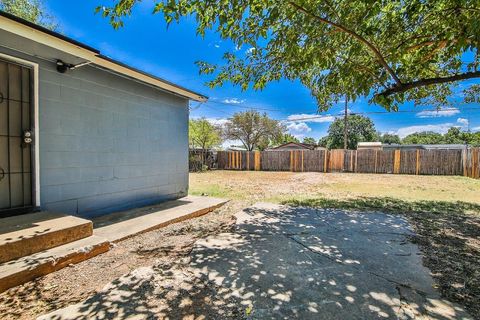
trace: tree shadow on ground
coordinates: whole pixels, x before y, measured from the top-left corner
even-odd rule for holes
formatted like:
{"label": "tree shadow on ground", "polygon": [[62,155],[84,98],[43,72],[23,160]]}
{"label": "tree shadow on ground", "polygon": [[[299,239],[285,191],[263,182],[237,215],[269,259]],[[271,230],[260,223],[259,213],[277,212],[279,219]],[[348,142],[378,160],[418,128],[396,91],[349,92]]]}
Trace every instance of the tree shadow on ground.
{"label": "tree shadow on ground", "polygon": [[158,264],[150,268],[141,268],[113,282],[101,292],[78,305],[71,306],[70,315],[62,314],[50,315],[44,319],[120,319],[130,317],[141,319],[340,319],[413,318],[427,315],[434,319],[445,320],[462,319],[462,311],[439,297],[431,287],[432,283],[427,271],[423,269],[417,247],[407,240],[414,235],[405,218],[395,215],[388,215],[370,210],[366,211],[326,209],[315,209],[304,207],[259,205],[245,210],[240,214],[234,231],[221,233],[198,241],[189,255],[172,264]]}
{"label": "tree shadow on ground", "polygon": [[316,198],[301,200],[286,200],[284,204],[299,206],[361,210],[365,211],[372,210],[404,215],[414,227],[415,234],[410,237],[413,242],[418,244],[423,254],[423,264],[430,269],[440,291],[444,297],[465,307],[476,319],[480,319],[480,205],[466,202],[428,201],[407,201],[391,198],[364,197],[364,198],[338,200],[332,199]]}

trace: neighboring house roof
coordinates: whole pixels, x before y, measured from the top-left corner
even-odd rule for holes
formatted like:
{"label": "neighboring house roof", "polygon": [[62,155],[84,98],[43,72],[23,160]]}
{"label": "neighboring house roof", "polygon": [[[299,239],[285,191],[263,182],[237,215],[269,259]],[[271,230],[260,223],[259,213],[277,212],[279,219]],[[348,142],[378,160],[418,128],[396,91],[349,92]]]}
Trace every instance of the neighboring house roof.
{"label": "neighboring house roof", "polygon": [[228,151],[247,151],[247,149],[243,147],[233,146],[229,147],[225,150]]}
{"label": "neighboring house roof", "polygon": [[440,149],[461,150],[467,148],[467,145],[459,144],[406,144],[402,145],[394,144],[384,144],[383,147],[385,149],[420,149],[427,150]]}
{"label": "neighboring house roof", "polygon": [[380,142],[358,142],[357,145],[357,149],[360,148],[360,149],[363,148],[382,148],[382,143]]}
{"label": "neighboring house roof", "polygon": [[269,149],[272,150],[279,150],[298,149],[304,149],[313,150],[318,146],[311,144],[301,143],[293,142],[289,142]]}
{"label": "neighboring house roof", "polygon": [[206,101],[208,97],[153,75],[137,69],[102,55],[100,51],[85,44],[15,16],[0,10],[0,28],[6,31],[67,53],[85,60],[85,62],[93,64],[112,71],[116,73],[156,87],[161,89],[189,99],[202,102]]}

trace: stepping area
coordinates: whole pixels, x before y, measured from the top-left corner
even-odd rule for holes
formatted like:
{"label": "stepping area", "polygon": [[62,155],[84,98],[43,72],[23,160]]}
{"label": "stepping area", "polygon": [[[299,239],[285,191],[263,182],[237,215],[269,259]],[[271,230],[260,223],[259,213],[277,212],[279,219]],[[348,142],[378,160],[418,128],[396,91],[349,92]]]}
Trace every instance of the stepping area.
{"label": "stepping area", "polygon": [[0,292],[73,264],[86,260],[109,250],[112,243],[148,231],[163,227],[170,224],[206,214],[224,204],[226,200],[204,197],[189,196],[179,199],[165,202],[160,204],[114,213],[97,218],[92,221],[59,213],[45,212],[39,212],[1,219],[0,230]]}

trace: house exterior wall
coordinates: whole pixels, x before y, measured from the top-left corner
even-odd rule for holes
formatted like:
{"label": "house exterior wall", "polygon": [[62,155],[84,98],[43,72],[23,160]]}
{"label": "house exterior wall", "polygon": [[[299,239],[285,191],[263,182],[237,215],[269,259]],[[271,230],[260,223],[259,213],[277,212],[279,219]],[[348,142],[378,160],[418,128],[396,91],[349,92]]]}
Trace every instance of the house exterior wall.
{"label": "house exterior wall", "polygon": [[41,209],[80,215],[86,217],[121,209],[149,204],[186,195],[188,190],[188,100],[160,90],[91,66],[85,66],[62,74],[57,72],[55,63],[36,58],[0,47],[0,52],[34,62],[39,63],[39,121],[40,195]]}

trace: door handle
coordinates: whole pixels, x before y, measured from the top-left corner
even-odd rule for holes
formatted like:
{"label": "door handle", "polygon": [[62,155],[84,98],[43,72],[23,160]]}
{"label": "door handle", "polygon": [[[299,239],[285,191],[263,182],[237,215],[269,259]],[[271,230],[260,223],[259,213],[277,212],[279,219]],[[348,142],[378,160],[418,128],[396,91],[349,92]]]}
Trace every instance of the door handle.
{"label": "door handle", "polygon": [[1,104],[4,100],[3,92],[2,94],[0,91],[0,102]]}
{"label": "door handle", "polygon": [[5,175],[5,171],[1,166],[0,168],[0,181],[4,179]]}

